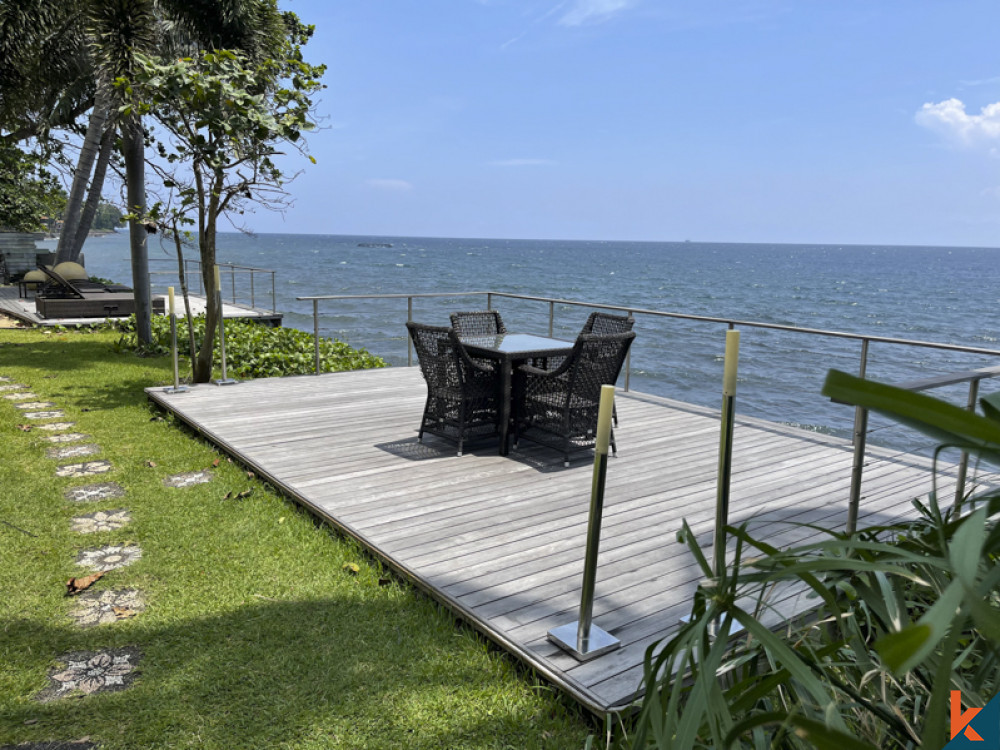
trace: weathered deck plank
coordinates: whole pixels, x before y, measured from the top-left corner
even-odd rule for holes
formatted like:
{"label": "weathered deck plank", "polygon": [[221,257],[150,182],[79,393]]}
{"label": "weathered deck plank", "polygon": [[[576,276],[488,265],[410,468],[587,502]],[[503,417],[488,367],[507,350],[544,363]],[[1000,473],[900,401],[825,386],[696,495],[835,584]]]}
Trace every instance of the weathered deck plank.
{"label": "weathered deck plank", "polygon": [[[199,385],[183,395],[150,390],[151,397],[336,526],[360,539],[387,562],[591,709],[602,712],[628,702],[640,687],[643,653],[650,644],[674,632],[702,574],[675,536],[685,518],[705,547],[710,547],[714,513],[719,424],[714,411],[643,394],[619,394],[618,457],[610,462],[594,620],[622,640],[622,649],[582,665],[546,640],[547,630],[576,619],[592,467],[586,456],[564,469],[560,453],[525,442],[506,459],[497,455],[495,443],[475,444],[460,458],[452,444],[429,437],[423,445],[415,439],[426,392],[417,369],[397,369],[254,381],[227,388]],[[817,532],[792,525],[793,521],[840,529],[845,522],[851,463],[851,446],[836,438],[754,419],[740,418],[736,428],[730,521],[751,522],[772,544],[792,544],[816,538]],[[929,488],[929,461],[871,449],[877,460],[867,468],[862,519],[883,522],[908,514],[911,500]]]}

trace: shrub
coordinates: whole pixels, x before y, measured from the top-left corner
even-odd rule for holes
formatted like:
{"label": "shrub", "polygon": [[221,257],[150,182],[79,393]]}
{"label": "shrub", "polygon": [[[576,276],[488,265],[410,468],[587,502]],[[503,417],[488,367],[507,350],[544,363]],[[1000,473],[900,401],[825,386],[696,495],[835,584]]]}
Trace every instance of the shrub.
{"label": "shrub", "polygon": [[[248,320],[226,320],[226,333],[227,373],[243,379],[309,374],[315,372],[315,357],[314,340],[310,334],[291,328],[270,328]],[[386,367],[387,362],[363,349],[355,349],[340,341],[320,338],[320,368],[322,372],[333,372]],[[139,346],[135,331],[135,316],[114,324],[123,332],[118,348],[138,351],[143,354],[158,356],[170,354],[171,341],[169,318],[165,316],[154,316],[152,321],[153,339],[151,346],[143,348]],[[187,323],[183,318],[178,318],[178,346],[180,359],[191,358]],[[205,324],[204,317],[196,317],[194,321],[195,346],[203,340]],[[217,347],[215,355],[217,363],[220,356]]]}
{"label": "shrub", "polygon": [[[959,691],[964,706],[982,706],[1000,690],[1000,492],[994,489],[941,509],[932,490],[926,503],[915,501],[918,519],[846,533],[827,531],[827,540],[782,551],[750,536],[745,527],[726,529],[738,541],[734,564],[717,578],[686,524],[681,536],[708,579],[697,590],[691,620],[672,638],[647,650],[645,669],[646,692],[633,741],[637,748],[755,747],[864,749],[941,748],[946,743],[951,690]],[[930,397],[832,372],[823,393],[882,413],[1000,464],[1000,425]],[[774,630],[776,591],[808,590],[816,608]],[[716,634],[733,632],[733,625],[740,633],[726,639]]]}

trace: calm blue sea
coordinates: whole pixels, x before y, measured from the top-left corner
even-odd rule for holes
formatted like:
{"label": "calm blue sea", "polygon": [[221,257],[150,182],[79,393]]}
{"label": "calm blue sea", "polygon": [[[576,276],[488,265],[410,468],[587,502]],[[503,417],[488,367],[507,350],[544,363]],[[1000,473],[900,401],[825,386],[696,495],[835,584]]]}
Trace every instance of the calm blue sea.
{"label": "calm blue sea", "polygon": [[[999,349],[1000,249],[975,248],[545,241],[275,234],[250,236],[224,233],[219,240],[218,261],[276,270],[276,304],[287,325],[312,332],[312,303],[296,300],[297,296],[493,290],[710,316]],[[738,411],[840,435],[850,433],[852,410],[825,401],[818,393],[827,368],[857,371],[860,343],[793,333],[742,328]],[[639,317],[632,359],[631,388],[711,407],[719,406],[725,325]],[[321,302],[321,333],[364,347],[396,364],[406,364],[406,300]],[[868,376],[894,382],[961,369],[999,364],[994,357],[872,344]],[[131,283],[126,234],[90,239],[84,249],[89,273]],[[548,304],[500,299],[495,302],[512,330],[547,333]],[[414,319],[444,325],[451,310],[485,308],[484,300],[415,300]],[[556,311],[555,335],[573,339],[590,310],[562,305]],[[151,237],[150,254],[153,270],[175,270],[172,252]],[[906,442],[892,430],[876,431],[872,440],[892,445]],[[966,391],[961,387],[940,394],[964,404]],[[153,288],[161,292],[176,281],[157,275]],[[392,247],[360,247],[360,243],[390,243]]]}

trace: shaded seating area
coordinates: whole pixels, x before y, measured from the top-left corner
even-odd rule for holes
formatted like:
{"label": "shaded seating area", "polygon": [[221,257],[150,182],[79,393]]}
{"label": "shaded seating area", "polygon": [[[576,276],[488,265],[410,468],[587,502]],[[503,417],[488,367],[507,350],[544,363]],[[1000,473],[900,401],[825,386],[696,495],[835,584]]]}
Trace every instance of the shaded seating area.
{"label": "shaded seating area", "polygon": [[420,369],[427,386],[427,397],[418,435],[421,442],[425,432],[458,442],[457,455],[461,457],[466,441],[478,437],[499,435],[499,403],[501,392],[496,369],[480,364],[469,357],[453,328],[431,326],[408,321],[407,328],[417,354]]}
{"label": "shaded seating area", "polygon": [[[605,335],[582,333],[577,339],[570,354],[555,368],[547,370],[523,364],[519,369],[523,384],[523,397],[519,399],[514,429],[515,445],[522,438],[549,445],[563,451],[564,465],[568,466],[570,450],[592,446],[596,432],[601,386],[614,384],[618,378],[629,348],[636,335],[631,331]],[[611,440],[612,451],[617,452],[613,430]]]}
{"label": "shaded seating area", "polygon": [[[83,268],[75,264],[59,264],[77,272],[69,276],[59,271],[61,267],[51,268],[39,263],[38,268],[44,281],[40,283],[35,295],[35,305],[38,315],[47,318],[87,318],[127,316],[135,312],[134,292],[130,287],[114,284],[107,285],[89,280]],[[162,313],[162,300],[159,308]]]}

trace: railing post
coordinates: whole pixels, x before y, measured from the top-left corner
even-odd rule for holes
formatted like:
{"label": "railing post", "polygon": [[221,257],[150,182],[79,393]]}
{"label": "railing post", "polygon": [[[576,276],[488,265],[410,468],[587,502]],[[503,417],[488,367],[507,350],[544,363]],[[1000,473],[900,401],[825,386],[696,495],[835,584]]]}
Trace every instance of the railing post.
{"label": "railing post", "polygon": [[[857,406],[855,412],[854,432],[853,436],[854,453],[847,524],[846,529],[847,533],[852,533],[856,531],[860,505],[867,432],[868,410],[861,406]],[[859,370],[859,378],[865,378],[867,364],[869,339],[862,339],[861,360]]]}
{"label": "railing post", "polygon": [[[624,391],[628,393],[630,389],[631,351],[631,345],[627,352],[624,366],[625,374]],[[627,316],[631,318],[632,312],[627,310]]]}
{"label": "railing post", "polygon": [[614,386],[604,385],[601,389],[597,430],[595,438],[595,454],[587,535],[586,542],[580,606],[578,620],[548,631],[548,639],[572,655],[579,661],[586,661],[610,652],[620,647],[620,640],[601,628],[593,624],[593,606],[601,531],[608,460],[608,452],[614,397]]}
{"label": "railing post", "polygon": [[236,270],[234,266],[230,264],[231,279],[233,304],[236,305],[236,287],[235,274]]}
{"label": "railing post", "polygon": [[275,271],[271,271],[271,283],[272,289],[271,293],[272,297],[272,314],[277,314],[276,305],[275,280]]}
{"label": "railing post", "polygon": [[554,318],[555,306],[554,301],[549,301],[549,317],[548,336],[551,338],[554,332]]}
{"label": "railing post", "polygon": [[487,310],[491,310],[493,309],[492,302],[492,293],[487,293]]}
{"label": "railing post", "polygon": [[[407,366],[412,367],[412,355],[413,353],[412,342],[408,331],[407,340]],[[407,298],[408,308],[408,314],[407,321],[411,323],[413,319],[412,315],[413,311],[413,298],[411,296]]]}
{"label": "railing post", "polygon": [[[955,501],[956,505],[961,502],[964,495],[967,473],[969,455],[967,451],[962,451],[957,471]],[[970,412],[974,412],[978,395],[979,380],[975,379],[970,382],[967,408]]]}
{"label": "railing post", "polygon": [[251,303],[251,308],[255,308],[255,296],[254,283],[255,271],[251,269],[250,276],[250,281]]}
{"label": "railing post", "polygon": [[318,300],[314,298],[313,303],[314,331],[314,345],[315,367],[315,375],[320,375],[320,355],[319,332]]}

